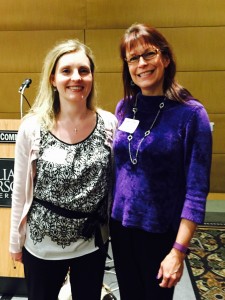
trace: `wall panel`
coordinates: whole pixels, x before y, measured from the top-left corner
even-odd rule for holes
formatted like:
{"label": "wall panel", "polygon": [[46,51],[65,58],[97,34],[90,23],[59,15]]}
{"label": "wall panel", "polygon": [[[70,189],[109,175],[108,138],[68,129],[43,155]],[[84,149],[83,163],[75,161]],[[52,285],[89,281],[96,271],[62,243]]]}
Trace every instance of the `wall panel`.
{"label": "wall panel", "polygon": [[[210,121],[214,123],[213,130],[213,153],[216,154],[221,154],[225,153],[225,115],[223,114],[209,114]],[[225,180],[225,177],[224,178]]]}
{"label": "wall panel", "polygon": [[224,183],[225,175],[225,154],[214,154],[213,156],[211,172],[211,178],[210,191],[216,193],[225,193]]}
{"label": "wall panel", "polygon": [[168,1],[162,0],[142,0],[136,1],[106,0],[87,0],[87,29],[96,28],[125,28],[135,22],[142,22],[151,24],[158,27],[182,27],[186,26],[190,27],[197,26],[206,26],[204,25],[214,26],[225,25],[225,4],[224,0],[181,0],[172,0]]}
{"label": "wall panel", "polygon": [[119,55],[119,42],[124,30],[119,30],[115,29],[109,30],[104,29],[100,30],[86,30],[85,39],[86,44],[90,46],[94,53],[96,59],[97,69],[98,72],[108,72],[110,73],[121,72],[121,68],[122,66]]}
{"label": "wall panel", "polygon": [[47,52],[54,46],[56,42],[66,39],[73,38],[77,38],[84,42],[84,32],[81,30],[66,30],[68,31],[58,30],[50,31],[46,30],[46,31],[0,31],[0,56],[5,58],[0,60],[0,73],[17,72],[40,72],[44,58]]}
{"label": "wall panel", "polygon": [[72,1],[68,1],[64,2],[60,0],[49,0],[45,1],[41,0],[8,0],[6,1],[0,1],[0,10],[1,14],[0,23],[0,30],[5,31],[5,30],[10,31],[14,30],[16,31],[55,30],[62,30],[81,29],[85,28],[86,24],[86,1],[80,0]]}
{"label": "wall panel", "polygon": [[[31,105],[33,102],[33,100],[36,93],[37,87],[39,83],[39,73],[32,73],[26,72],[28,73],[5,73],[7,74],[0,73],[0,81],[1,85],[0,92],[0,118],[20,118],[20,95],[18,92],[19,88],[24,80],[27,78],[31,78],[32,82],[29,88],[26,89],[24,94]],[[24,99],[24,106],[23,104],[24,114],[29,108],[29,106]]]}
{"label": "wall panel", "polygon": [[175,57],[177,57],[177,66],[179,71],[208,71],[225,70],[225,61],[224,57],[225,47],[225,39],[223,38],[225,35],[225,27],[199,27],[177,28],[161,28],[160,31],[165,35],[172,46],[175,53]]}
{"label": "wall panel", "polygon": [[99,106],[112,112],[116,111],[115,110],[116,105],[121,98],[122,100],[123,94],[123,88],[122,84],[121,75],[120,73],[97,73],[96,75],[97,89],[98,102]]}
{"label": "wall panel", "polygon": [[194,72],[177,72],[177,80],[184,86],[191,91],[192,94],[203,103],[209,113],[217,113],[221,114],[221,113],[225,114],[225,71],[205,71],[203,72],[199,71]]}

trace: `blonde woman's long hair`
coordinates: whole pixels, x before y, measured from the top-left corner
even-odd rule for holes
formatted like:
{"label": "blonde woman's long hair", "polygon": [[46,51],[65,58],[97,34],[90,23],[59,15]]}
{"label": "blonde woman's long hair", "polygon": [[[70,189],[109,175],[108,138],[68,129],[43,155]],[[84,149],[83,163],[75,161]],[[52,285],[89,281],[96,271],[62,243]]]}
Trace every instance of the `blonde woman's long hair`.
{"label": "blonde woman's long hair", "polygon": [[41,77],[38,89],[34,102],[26,117],[33,115],[35,115],[44,127],[49,130],[52,128],[55,123],[56,117],[60,110],[59,94],[52,85],[51,80],[51,75],[54,75],[57,63],[60,58],[65,54],[73,52],[82,51],[86,54],[90,62],[90,67],[92,74],[93,78],[93,82],[91,91],[87,99],[86,105],[88,109],[95,111],[96,109],[94,102],[95,87],[94,84],[94,70],[95,68],[93,56],[91,49],[79,41],[75,39],[59,42],[47,55],[44,61],[42,70]]}

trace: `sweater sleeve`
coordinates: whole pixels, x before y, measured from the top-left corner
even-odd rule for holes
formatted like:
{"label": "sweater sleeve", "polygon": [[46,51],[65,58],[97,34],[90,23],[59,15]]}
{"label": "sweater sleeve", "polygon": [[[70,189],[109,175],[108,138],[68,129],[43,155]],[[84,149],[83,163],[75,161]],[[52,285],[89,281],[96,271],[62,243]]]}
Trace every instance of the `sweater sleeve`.
{"label": "sweater sleeve", "polygon": [[14,177],[12,199],[11,218],[10,241],[10,251],[14,253],[21,251],[20,246],[18,232],[19,223],[20,223],[25,203],[26,185],[26,178],[28,165],[29,149],[30,149],[29,144],[29,140],[26,134],[26,128],[23,122],[19,129],[16,142],[15,149],[14,172]]}
{"label": "sweater sleeve", "polygon": [[193,112],[186,125],[185,131],[184,146],[185,151],[184,162],[186,178],[186,195],[181,217],[199,224],[203,223],[205,214],[206,199],[209,191],[210,175],[212,152],[212,136],[209,119],[205,109],[200,105],[193,110]]}
{"label": "sweater sleeve", "polygon": [[114,114],[111,113],[111,112],[100,109],[97,110],[97,111],[101,116],[103,119],[105,126],[106,134],[107,136],[106,143],[111,149],[112,147],[112,145],[115,134],[117,128],[117,124],[118,122]]}
{"label": "sweater sleeve", "polygon": [[37,122],[36,118],[26,118],[22,123],[19,129],[17,137],[15,149],[14,172],[14,177],[12,199],[11,217],[10,240],[10,252],[17,253],[21,251],[25,237],[25,228],[26,230],[25,218],[29,210],[33,197],[33,179],[35,175],[34,165],[31,163],[37,159],[39,150],[40,134],[40,127]]}

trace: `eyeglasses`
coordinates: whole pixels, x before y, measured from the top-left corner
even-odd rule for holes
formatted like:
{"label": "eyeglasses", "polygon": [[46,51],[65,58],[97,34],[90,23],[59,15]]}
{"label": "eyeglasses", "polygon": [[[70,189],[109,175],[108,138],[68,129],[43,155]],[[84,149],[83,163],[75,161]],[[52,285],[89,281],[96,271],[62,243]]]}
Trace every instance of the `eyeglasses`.
{"label": "eyeglasses", "polygon": [[160,50],[158,49],[154,49],[156,50],[152,50],[146,53],[144,53],[141,55],[137,55],[133,56],[129,59],[125,58],[125,60],[129,65],[133,64],[133,65],[138,63],[140,59],[141,56],[145,61],[149,61],[155,58],[157,54],[158,54]]}

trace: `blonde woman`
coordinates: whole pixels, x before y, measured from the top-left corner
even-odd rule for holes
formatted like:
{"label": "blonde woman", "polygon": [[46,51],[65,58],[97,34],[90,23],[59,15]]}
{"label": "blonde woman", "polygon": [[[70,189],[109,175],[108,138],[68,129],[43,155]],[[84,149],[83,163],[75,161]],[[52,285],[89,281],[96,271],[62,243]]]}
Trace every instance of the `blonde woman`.
{"label": "blonde woman", "polygon": [[28,300],[56,300],[66,275],[69,269],[72,295],[76,300],[100,299],[107,250],[108,228],[108,200],[110,195],[111,175],[111,149],[114,132],[116,125],[116,118],[110,113],[96,108],[94,104],[94,63],[92,53],[88,47],[76,40],[68,40],[57,44],[47,55],[44,63],[38,94],[30,111],[23,121],[19,129],[15,154],[14,184],[12,202],[10,249],[12,258],[16,261],[23,262],[28,288]]}

